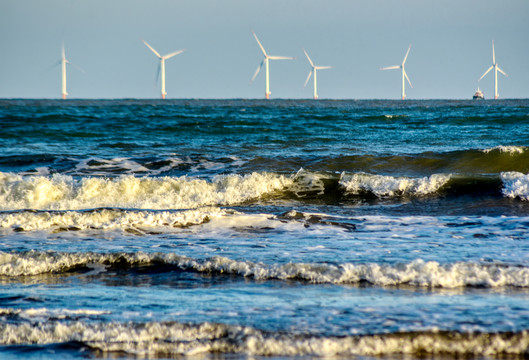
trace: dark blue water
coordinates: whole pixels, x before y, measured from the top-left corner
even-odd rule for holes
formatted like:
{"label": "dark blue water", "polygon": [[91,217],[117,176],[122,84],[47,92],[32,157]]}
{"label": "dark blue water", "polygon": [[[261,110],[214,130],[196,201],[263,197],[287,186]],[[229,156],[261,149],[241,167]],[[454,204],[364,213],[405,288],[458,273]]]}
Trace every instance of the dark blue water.
{"label": "dark blue water", "polygon": [[0,357],[49,359],[53,357],[152,358],[199,357],[216,358],[380,357],[526,357],[529,346],[529,100],[473,101],[124,100],[0,100]]}

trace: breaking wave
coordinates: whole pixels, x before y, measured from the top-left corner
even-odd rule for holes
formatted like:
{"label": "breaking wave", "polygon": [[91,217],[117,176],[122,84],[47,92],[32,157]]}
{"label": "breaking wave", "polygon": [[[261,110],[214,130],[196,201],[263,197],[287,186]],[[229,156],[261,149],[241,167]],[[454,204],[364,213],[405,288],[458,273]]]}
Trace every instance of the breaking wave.
{"label": "breaking wave", "polygon": [[426,262],[419,259],[406,264],[384,265],[374,263],[362,264],[345,263],[341,264],[311,263],[268,264],[234,260],[224,257],[214,257],[206,259],[194,259],[172,253],[113,253],[109,254],[93,253],[75,253],[30,251],[22,253],[12,253],[0,252],[0,276],[11,277],[66,273],[74,271],[87,271],[96,267],[117,268],[121,269],[150,266],[154,269],[158,266],[173,266],[176,270],[233,275],[261,280],[296,280],[314,283],[351,284],[367,283],[377,286],[391,286],[406,285],[420,287],[441,287],[445,288],[466,287],[529,287],[529,268],[504,265],[494,265],[460,262],[449,264],[442,264],[432,261]]}
{"label": "breaking wave", "polygon": [[362,173],[352,174],[348,174],[342,173],[339,183],[347,193],[357,195],[363,192],[369,192],[379,197],[385,196],[390,197],[401,195],[427,195],[436,192],[450,180],[450,175],[439,174],[435,174],[428,177],[419,178],[399,177],[376,175]]}
{"label": "breaking wave", "polygon": [[212,207],[179,211],[138,211],[115,209],[98,209],[83,211],[23,211],[0,213],[0,229],[11,229],[15,231],[34,231],[39,230],[66,231],[73,231],[91,229],[103,230],[120,229],[133,229],[141,231],[141,229],[179,228],[206,223],[213,218],[224,216],[231,212],[223,209]]}
{"label": "breaking wave", "polygon": [[128,175],[115,178],[88,177],[77,179],[70,176],[56,174],[50,177],[38,176],[24,176],[8,173],[0,173],[0,210],[36,209],[43,210],[73,210],[112,207],[142,209],[190,209],[198,207],[239,204],[285,188],[293,181],[281,175],[266,173],[254,173],[246,175],[218,175],[211,181],[185,177],[149,177],[139,178]]}
{"label": "breaking wave", "polygon": [[529,200],[529,174],[527,175],[521,173],[515,172],[507,172],[501,174],[501,176],[504,186],[502,191],[505,196],[512,198],[519,198],[523,200]]}
{"label": "breaking wave", "polygon": [[461,356],[507,356],[526,355],[529,348],[529,335],[528,331],[491,333],[464,333],[451,331],[429,330],[424,331],[338,337],[326,337],[307,334],[265,332],[251,327],[211,323],[187,324],[172,322],[123,323],[114,322],[105,324],[78,321],[68,322],[50,321],[45,323],[29,324],[0,324],[0,345],[19,345],[75,344],[76,347],[109,353],[119,352],[139,356],[189,356],[201,354],[220,354],[266,356],[315,356],[319,357],[340,356],[375,356],[400,354],[421,356],[430,355]]}
{"label": "breaking wave", "polygon": [[513,155],[518,154],[522,154],[526,151],[527,147],[517,146],[497,146],[495,147],[482,150],[483,152],[488,154],[489,153],[497,151],[497,152],[501,153],[505,153]]}
{"label": "breaking wave", "polygon": [[[496,176],[474,175],[434,174],[422,177],[390,176],[360,172],[356,173],[341,173],[317,172],[300,169],[295,175],[285,175],[273,173],[254,173],[243,175],[218,175],[209,180],[184,176],[178,177],[137,177],[126,175],[114,178],[96,177],[75,177],[57,174],[50,176],[33,175],[29,176],[0,172],[0,211],[9,212],[25,210],[54,211],[76,211],[107,208],[115,208],[129,210],[184,210],[223,206],[236,206],[263,199],[277,198],[298,199],[320,197],[331,194],[337,198],[344,196],[375,196],[381,198],[442,194],[446,191],[459,195],[479,195],[486,193],[514,198],[529,199],[529,175],[517,172],[504,172]],[[6,214],[0,216],[0,221],[6,221]],[[42,220],[48,215],[38,214]],[[62,214],[62,216],[80,216],[72,214]],[[60,215],[52,214],[56,218]]]}

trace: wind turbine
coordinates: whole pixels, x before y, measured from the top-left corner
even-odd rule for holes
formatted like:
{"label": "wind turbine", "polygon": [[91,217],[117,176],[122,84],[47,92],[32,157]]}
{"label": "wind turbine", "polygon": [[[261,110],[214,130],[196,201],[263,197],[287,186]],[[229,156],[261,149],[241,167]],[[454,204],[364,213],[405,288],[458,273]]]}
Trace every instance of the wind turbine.
{"label": "wind turbine", "polygon": [[508,76],[497,64],[495,59],[494,40],[492,40],[492,51],[493,61],[492,66],[488,68],[484,74],[480,77],[478,81],[479,81],[486,75],[494,68],[495,76],[494,80],[495,92],[495,99],[498,99],[499,95],[498,94],[498,71],[502,73],[503,75],[507,77]]}
{"label": "wind turbine", "polygon": [[160,64],[158,68],[157,76],[157,80],[160,75],[160,71],[161,73],[161,98],[164,100],[167,94],[165,90],[165,60],[169,59],[175,56],[180,54],[186,50],[184,49],[178,50],[174,52],[162,56],[152,47],[144,40],[142,38],[142,40],[147,47],[160,59]]}
{"label": "wind turbine", "polygon": [[294,57],[276,56],[272,56],[267,54],[264,48],[258,38],[256,34],[252,31],[253,34],[260,48],[263,53],[264,57],[253,76],[250,82],[251,83],[254,81],[261,69],[264,64],[266,65],[266,80],[265,95],[266,99],[269,99],[271,93],[269,89],[269,60],[291,60],[295,59]]}
{"label": "wind turbine", "polygon": [[304,84],[305,88],[312,75],[314,72],[314,100],[318,99],[317,88],[317,70],[329,69],[333,67],[331,66],[316,66],[310,58],[307,52],[306,52],[304,48],[303,50],[312,68],[308,75]]}
{"label": "wind turbine", "polygon": [[410,44],[402,63],[399,65],[392,66],[380,68],[380,70],[403,69],[402,70],[402,100],[404,100],[406,96],[405,91],[405,79],[406,79],[411,87],[413,87],[410,81],[406,72],[405,71],[405,63],[406,61],[411,48],[411,44]]}
{"label": "wind turbine", "polygon": [[66,99],[68,94],[67,91],[67,82],[66,69],[66,65],[69,64],[75,67],[82,72],[84,72],[85,71],[77,66],[76,66],[66,59],[65,52],[64,44],[63,42],[61,49],[61,59],[56,64],[52,66],[52,68],[58,65],[61,65],[61,97],[64,101]]}

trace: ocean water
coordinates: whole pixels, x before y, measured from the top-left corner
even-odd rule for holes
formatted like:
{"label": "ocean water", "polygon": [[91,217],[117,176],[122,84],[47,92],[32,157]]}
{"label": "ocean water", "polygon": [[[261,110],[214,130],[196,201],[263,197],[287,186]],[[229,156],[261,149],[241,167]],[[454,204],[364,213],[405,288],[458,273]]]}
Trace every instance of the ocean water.
{"label": "ocean water", "polygon": [[529,100],[467,101],[139,100],[0,100],[0,358],[42,359],[71,358],[287,359],[352,358],[368,359],[521,358],[529,357]]}

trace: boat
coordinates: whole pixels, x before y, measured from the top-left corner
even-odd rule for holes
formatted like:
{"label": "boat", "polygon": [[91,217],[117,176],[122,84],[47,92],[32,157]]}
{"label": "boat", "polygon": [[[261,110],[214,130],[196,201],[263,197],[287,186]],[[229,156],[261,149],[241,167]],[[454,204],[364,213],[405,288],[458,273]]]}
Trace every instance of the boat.
{"label": "boat", "polygon": [[473,99],[477,100],[484,99],[484,97],[483,93],[479,88],[478,86],[478,88],[474,95],[473,94]]}

